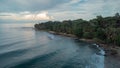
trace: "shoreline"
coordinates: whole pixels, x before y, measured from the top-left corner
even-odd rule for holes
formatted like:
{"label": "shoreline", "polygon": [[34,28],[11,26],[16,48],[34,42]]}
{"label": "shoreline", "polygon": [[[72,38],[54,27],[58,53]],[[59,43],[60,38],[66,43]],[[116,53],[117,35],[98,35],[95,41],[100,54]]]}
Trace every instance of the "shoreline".
{"label": "shoreline", "polygon": [[120,66],[120,62],[119,64],[120,58],[120,47],[116,46],[117,45],[112,45],[112,46],[109,44],[108,44],[97,42],[96,41],[92,39],[88,39],[82,38],[81,39],[77,37],[74,35],[70,34],[62,33],[51,31],[46,31],[52,34],[65,36],[70,37],[74,39],[75,39],[89,43],[94,44],[96,44],[105,51],[105,56],[104,54],[105,58],[105,62],[104,60],[105,67],[103,68],[119,68]]}
{"label": "shoreline", "polygon": [[46,31],[52,34],[65,36],[74,38],[78,38],[76,36],[72,34],[68,34],[60,32],[48,31]]}
{"label": "shoreline", "polygon": [[65,36],[73,38],[78,40],[87,42],[88,43],[94,44],[94,43],[98,45],[99,45],[99,47],[103,48],[104,52],[105,50],[106,55],[104,56],[115,55],[120,54],[115,50],[119,48],[120,48],[120,47],[116,46],[117,45],[112,46],[108,44],[97,42],[95,40],[91,39],[79,38],[72,34],[60,33],[62,32],[58,33],[60,32],[48,31],[46,31],[52,34]]}

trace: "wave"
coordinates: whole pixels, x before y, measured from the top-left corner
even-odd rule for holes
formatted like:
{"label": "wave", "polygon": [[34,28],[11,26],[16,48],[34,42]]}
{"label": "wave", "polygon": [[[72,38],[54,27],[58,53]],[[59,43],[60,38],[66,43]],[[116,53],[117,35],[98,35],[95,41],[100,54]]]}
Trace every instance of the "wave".
{"label": "wave", "polygon": [[99,53],[99,54],[104,56],[105,55],[105,51],[100,47],[98,46],[100,45],[94,44],[92,45],[96,45],[99,50],[100,50]]}
{"label": "wave", "polygon": [[[42,65],[42,61],[43,63],[44,61],[49,59],[50,58],[55,57],[53,56],[57,54],[57,51],[55,51],[47,54],[37,56],[30,59],[25,60],[17,63],[12,66],[10,65],[7,66],[7,68],[34,68],[34,64],[35,66],[36,62],[39,62],[39,66],[43,66],[45,65]],[[45,63],[48,64],[50,63]],[[41,64],[40,64],[40,63],[41,63]]]}
{"label": "wave", "polygon": [[[2,35],[1,33],[0,36],[2,36],[0,43],[0,68],[67,68],[65,67],[71,68],[75,67],[76,68],[96,68],[103,68],[104,64],[104,53],[103,49],[98,46],[99,45],[93,44],[93,46],[92,47],[91,45],[89,49],[89,44],[86,43],[81,41],[77,42],[74,42],[74,40],[70,38],[57,35],[50,34],[46,32],[38,31],[34,31],[32,27],[32,29],[30,28],[23,27],[21,28],[11,28],[5,31],[2,31]],[[4,34],[5,32],[5,36]]]}

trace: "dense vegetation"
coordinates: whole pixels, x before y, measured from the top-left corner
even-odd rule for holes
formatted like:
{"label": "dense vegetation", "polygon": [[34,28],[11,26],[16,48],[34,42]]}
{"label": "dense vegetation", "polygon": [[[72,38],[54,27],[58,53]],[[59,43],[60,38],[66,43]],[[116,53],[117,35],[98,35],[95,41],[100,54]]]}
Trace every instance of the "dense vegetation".
{"label": "dense vegetation", "polygon": [[45,30],[59,32],[70,34],[73,34],[80,38],[83,38],[92,39],[96,41],[98,41],[102,43],[107,43],[120,46],[120,17],[119,13],[116,13],[115,16],[107,17],[98,16],[94,19],[92,19],[88,21],[82,19],[72,20],[66,20],[61,22],[57,21],[50,21],[37,24],[35,24],[35,28],[39,30]]}

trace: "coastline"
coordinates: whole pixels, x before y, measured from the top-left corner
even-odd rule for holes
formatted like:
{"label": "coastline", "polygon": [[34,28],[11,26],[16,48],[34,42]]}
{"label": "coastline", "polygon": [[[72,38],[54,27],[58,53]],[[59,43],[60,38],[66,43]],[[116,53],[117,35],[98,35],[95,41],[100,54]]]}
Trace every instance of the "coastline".
{"label": "coastline", "polygon": [[83,39],[85,38],[80,39],[74,35],[70,34],[62,33],[51,31],[46,31],[52,34],[65,36],[70,37],[74,39],[81,40],[79,41],[84,41],[88,43],[94,44],[95,43],[96,44],[105,51],[105,56],[104,54],[105,58],[105,63],[104,61],[105,65],[105,68],[119,68],[120,66],[120,62],[119,64],[120,58],[119,59],[120,55],[120,47],[113,45],[112,46],[109,44],[107,44],[94,41],[96,40],[90,39]]}
{"label": "coastline", "polygon": [[46,31],[52,34],[65,36],[73,38],[78,40],[87,42],[88,43],[94,44],[94,43],[98,45],[100,46],[98,47],[101,47],[105,52],[106,53],[105,56],[115,55],[120,54],[117,52],[117,48],[118,50],[120,47],[119,47],[115,45],[114,46],[112,45],[98,42],[94,41],[96,40],[91,39],[79,38],[72,34],[68,34],[64,33],[51,31]]}
{"label": "coastline", "polygon": [[46,31],[52,34],[65,36],[74,38],[78,38],[76,36],[72,34],[68,34],[60,32],[48,31]]}

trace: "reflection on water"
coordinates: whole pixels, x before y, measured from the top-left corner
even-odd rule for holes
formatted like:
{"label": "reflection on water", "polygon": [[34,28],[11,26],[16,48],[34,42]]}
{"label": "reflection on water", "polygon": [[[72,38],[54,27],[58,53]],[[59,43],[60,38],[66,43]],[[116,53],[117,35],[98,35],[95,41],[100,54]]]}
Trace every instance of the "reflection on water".
{"label": "reflection on water", "polygon": [[2,27],[8,28],[17,27],[33,27],[34,25],[34,23],[25,23],[27,24],[21,23],[13,23],[15,24],[9,23],[10,24],[6,23],[5,24],[3,23],[1,24],[0,25]]}
{"label": "reflection on water", "polygon": [[[23,26],[23,24],[19,25],[17,23],[17,27],[15,24],[4,24],[0,25],[0,62],[0,68],[104,68],[104,56],[97,53],[101,51],[96,49],[89,47],[93,45],[80,41],[75,41],[74,39],[67,37],[65,37],[57,35],[53,35],[43,31],[35,31],[29,24]],[[16,28],[13,28],[14,27]]]}

